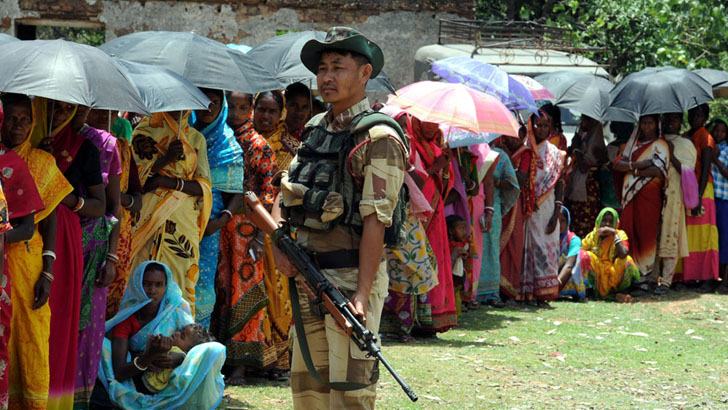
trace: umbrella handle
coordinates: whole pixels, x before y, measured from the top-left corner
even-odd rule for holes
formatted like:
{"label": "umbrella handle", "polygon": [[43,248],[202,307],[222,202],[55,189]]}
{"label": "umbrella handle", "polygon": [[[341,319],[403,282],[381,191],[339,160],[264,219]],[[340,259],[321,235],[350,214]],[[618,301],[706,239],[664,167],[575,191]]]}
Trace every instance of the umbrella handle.
{"label": "umbrella handle", "polygon": [[181,132],[181,123],[183,111],[181,110],[180,109],[180,114],[178,122],[178,128],[176,140],[180,140]]}

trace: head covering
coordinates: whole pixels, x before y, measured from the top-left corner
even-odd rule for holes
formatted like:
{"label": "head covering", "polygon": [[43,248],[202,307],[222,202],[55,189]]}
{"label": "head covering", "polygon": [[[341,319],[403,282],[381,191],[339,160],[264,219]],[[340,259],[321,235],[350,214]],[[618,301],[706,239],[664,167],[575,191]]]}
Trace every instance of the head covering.
{"label": "head covering", "polygon": [[[205,138],[207,146],[207,153],[212,187],[220,191],[231,193],[243,193],[244,164],[243,157],[243,152],[235,137],[234,131],[227,125],[228,107],[226,97],[222,95],[222,107],[217,118],[200,131]],[[190,116],[190,123],[194,126],[197,121],[194,111]]]}
{"label": "head covering", "polygon": [[[274,130],[265,134],[259,133],[268,143],[275,153],[277,162],[278,168],[285,171],[289,166],[300,145],[300,141],[290,135],[287,131],[285,120],[287,115],[286,102],[285,97],[281,91],[275,90],[269,92],[276,95],[281,98],[281,114],[278,122],[275,126]],[[264,93],[259,93],[255,95],[253,102],[253,120],[255,117],[255,108],[258,101]]]}
{"label": "head covering", "polygon": [[69,118],[56,128],[49,131],[51,121],[47,120],[49,111],[48,102],[45,98],[37,97],[32,100],[34,117],[37,118],[31,136],[31,142],[32,146],[37,147],[44,138],[51,137],[52,139],[51,143],[52,153],[56,160],[57,166],[62,172],[66,171],[73,161],[73,159],[83,143],[84,138],[79,136],[71,127],[71,122],[76,114],[77,106],[75,106]]}
{"label": "head covering", "polygon": [[613,228],[617,229],[619,225],[619,214],[615,209],[610,207],[606,207],[601,210],[596,219],[595,226],[595,230],[600,228],[603,220],[605,216],[609,213],[613,216],[614,224]]}
{"label": "head covering", "polygon": [[563,233],[560,234],[560,238],[563,244],[563,239],[567,236],[570,231],[569,230],[571,219],[570,212],[567,207],[563,206],[561,206],[561,211],[560,209],[561,214],[565,215],[567,220],[566,229]]}
{"label": "head covering", "polygon": [[380,47],[376,44],[365,37],[361,32],[349,27],[332,27],[327,31],[325,39],[321,41],[314,39],[308,41],[303,47],[301,51],[301,60],[306,67],[315,75],[318,71],[318,67],[322,53],[328,50],[340,50],[358,53],[367,58],[372,66],[372,71],[371,78],[375,78],[380,73],[384,63],[384,56]]}
{"label": "head covering", "polygon": [[138,265],[131,275],[122,299],[118,313],[111,319],[106,322],[106,332],[110,331],[114,327],[153,301],[146,295],[142,284],[145,271],[150,264],[155,264],[162,267],[166,276],[166,287],[164,296],[160,304],[157,315],[134,336],[130,339],[130,350],[137,351],[142,351],[145,347],[148,336],[154,334],[161,334],[169,337],[177,330],[187,324],[193,323],[189,305],[183,298],[181,290],[173,278],[171,270],[164,264],[156,261],[147,261]]}

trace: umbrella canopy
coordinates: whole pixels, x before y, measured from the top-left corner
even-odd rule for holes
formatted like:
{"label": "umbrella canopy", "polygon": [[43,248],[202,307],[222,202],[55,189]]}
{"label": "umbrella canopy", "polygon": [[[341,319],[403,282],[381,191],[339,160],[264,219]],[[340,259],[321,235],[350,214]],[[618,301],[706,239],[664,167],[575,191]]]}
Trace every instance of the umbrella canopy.
{"label": "umbrella canopy", "polygon": [[459,128],[476,134],[487,133],[493,133],[517,136],[519,125],[507,107],[497,98],[491,95],[480,92],[461,84],[427,81],[422,81],[410,85],[398,90],[397,95],[390,95],[387,104],[394,104],[422,121],[433,122]]}
{"label": "umbrella canopy", "polygon": [[728,97],[728,72],[722,70],[710,69],[700,69],[692,71],[697,74],[710,83],[713,88],[713,96],[717,98],[724,98]]}
{"label": "umbrella canopy", "polygon": [[610,81],[602,77],[590,74],[572,73],[564,71],[540,75],[535,79],[549,89],[555,95],[554,104],[563,107],[571,109],[580,113],[601,121],[605,119],[610,103],[609,92],[615,87]]}
{"label": "umbrella canopy", "polygon": [[534,100],[550,100],[555,98],[551,91],[550,91],[535,79],[523,75],[511,74],[509,76],[522,84],[530,91],[532,96]]}
{"label": "umbrella canopy", "polygon": [[0,42],[11,42],[20,41],[20,40],[13,36],[8,35],[3,33],[0,33]]}
{"label": "umbrella canopy", "polygon": [[[300,58],[301,51],[305,43],[313,39],[324,41],[327,32],[310,30],[305,31],[289,33],[273,37],[263,42],[247,53],[264,67],[269,67],[277,79],[286,86],[296,82],[300,82],[307,85],[312,89],[317,89],[316,75],[310,72],[303,64]],[[378,76],[369,80],[366,90],[372,92],[392,93],[395,91],[388,77],[383,71]]]}
{"label": "umbrella canopy", "polygon": [[504,71],[495,66],[466,57],[452,57],[441,60],[432,63],[432,72],[451,83],[459,83],[464,84],[476,90],[496,96],[510,109],[525,109],[537,113],[537,107],[530,91],[520,82],[512,78]]}
{"label": "umbrella canopy", "polygon": [[160,66],[177,73],[199,87],[242,92],[252,94],[259,92],[284,88],[270,72],[254,61],[250,56],[228,47],[222,43],[193,33],[160,31],[147,31],[134,33],[117,38],[99,47],[106,53],[130,61]]}
{"label": "umbrella canopy", "polygon": [[97,48],[62,40],[36,40],[3,43],[3,62],[0,66],[0,91],[39,96],[87,106],[94,108],[150,113],[124,69],[120,64]]}
{"label": "umbrella canopy", "polygon": [[[658,68],[647,68],[639,72],[630,74],[619,83],[610,93],[610,106],[624,111],[631,112],[634,122],[642,115],[678,112],[683,112],[713,99],[711,84],[698,75],[688,70],[671,67],[662,67]],[[607,112],[606,119],[612,119],[610,112]]]}
{"label": "umbrella canopy", "polygon": [[113,58],[123,69],[138,92],[148,112],[180,111],[185,110],[208,109],[210,102],[209,98],[196,86],[177,74],[161,67],[127,61],[122,59]]}

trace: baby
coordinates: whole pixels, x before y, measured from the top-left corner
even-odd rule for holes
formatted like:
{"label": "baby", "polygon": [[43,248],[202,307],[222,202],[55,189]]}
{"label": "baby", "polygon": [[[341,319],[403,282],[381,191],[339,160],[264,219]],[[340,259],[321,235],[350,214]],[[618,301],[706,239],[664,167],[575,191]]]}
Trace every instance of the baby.
{"label": "baby", "polygon": [[[171,338],[159,335],[154,335],[150,336],[152,349],[163,352],[160,354],[177,353],[181,353],[185,355],[194,347],[200,344],[212,341],[212,338],[207,330],[201,325],[196,323],[187,325],[173,334]],[[147,370],[142,376],[142,381],[149,394],[155,394],[166,388],[169,383],[174,368],[170,368],[157,371]],[[165,348],[168,351],[164,352]]]}

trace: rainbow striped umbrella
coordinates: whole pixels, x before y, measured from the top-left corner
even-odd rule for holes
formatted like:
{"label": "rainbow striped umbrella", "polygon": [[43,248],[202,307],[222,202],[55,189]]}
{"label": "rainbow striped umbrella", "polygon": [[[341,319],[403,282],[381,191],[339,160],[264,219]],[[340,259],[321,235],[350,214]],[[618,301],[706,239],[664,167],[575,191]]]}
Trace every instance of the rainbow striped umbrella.
{"label": "rainbow striped umbrella", "polygon": [[[421,81],[407,86],[397,91],[397,95],[390,95],[387,104],[395,105],[422,121],[446,125],[481,135],[488,133],[518,136],[519,125],[513,115],[508,109],[498,98],[472,89],[462,84],[427,81]],[[468,141],[470,146],[475,142]],[[445,140],[449,141],[447,134]]]}

